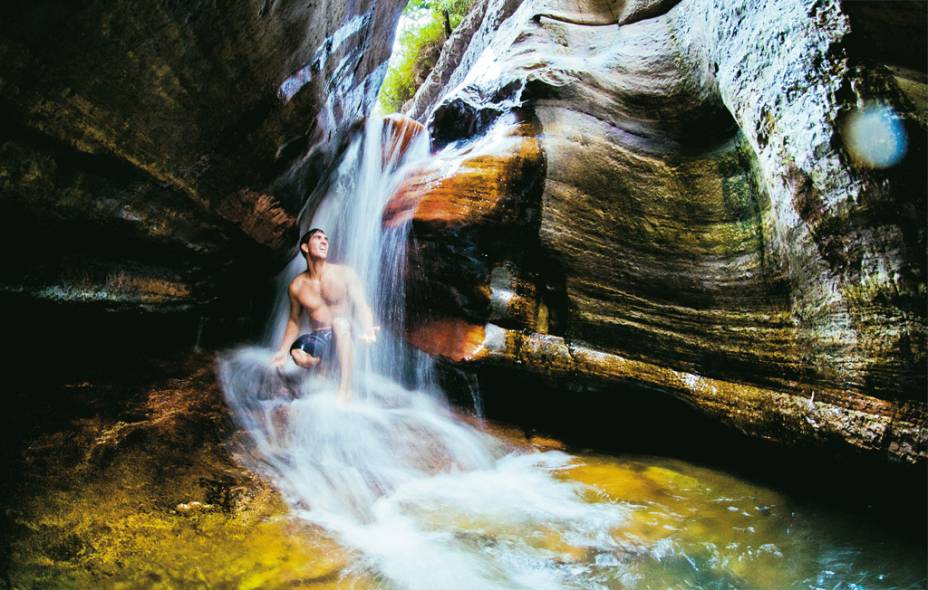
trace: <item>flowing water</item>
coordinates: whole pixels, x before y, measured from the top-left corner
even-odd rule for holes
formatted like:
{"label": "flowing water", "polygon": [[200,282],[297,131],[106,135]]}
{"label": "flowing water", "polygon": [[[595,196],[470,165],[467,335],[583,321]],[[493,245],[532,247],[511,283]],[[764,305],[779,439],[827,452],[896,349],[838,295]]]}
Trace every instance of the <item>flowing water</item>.
{"label": "flowing water", "polygon": [[613,458],[542,449],[523,441],[493,435],[476,423],[456,417],[434,382],[429,357],[408,348],[403,341],[403,279],[407,228],[382,229],[382,208],[409,170],[428,157],[455,167],[457,150],[498,149],[492,131],[478,145],[452,146],[433,156],[421,137],[402,153],[384,147],[383,121],[372,116],[363,135],[348,150],[309,226],[324,228],[330,237],[330,258],[358,270],[382,331],[377,344],[357,351],[352,402],[336,402],[334,380],[290,366],[284,380],[269,365],[271,349],[280,343],[286,311],[286,285],[306,264],[297,256],[281,275],[281,301],[269,327],[266,347],[240,349],[220,362],[220,378],[236,419],[254,443],[250,467],[267,475],[286,497],[294,518],[323,528],[352,557],[336,583],[337,587],[425,589],[688,588],[898,588],[924,585],[921,557],[882,538],[870,545],[853,534],[831,534],[836,522],[791,508],[787,497],[714,471],[659,458]]}

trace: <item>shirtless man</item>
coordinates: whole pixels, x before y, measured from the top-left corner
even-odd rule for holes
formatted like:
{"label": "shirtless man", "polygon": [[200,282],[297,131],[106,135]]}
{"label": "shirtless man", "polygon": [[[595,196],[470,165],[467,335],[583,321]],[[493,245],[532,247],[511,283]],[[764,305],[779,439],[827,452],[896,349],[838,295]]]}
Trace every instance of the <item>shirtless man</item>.
{"label": "shirtless man", "polygon": [[[328,238],[322,229],[312,228],[301,237],[299,247],[307,261],[307,270],[296,277],[289,286],[290,312],[282,342],[271,361],[279,368],[284,366],[288,352],[298,366],[311,369],[331,358],[331,346],[334,338],[335,354],[340,371],[338,397],[339,401],[348,401],[351,372],[353,364],[353,351],[350,319],[353,311],[361,331],[358,339],[368,344],[375,342],[378,328],[373,325],[373,315],[365,300],[360,280],[350,267],[327,262]],[[303,310],[308,314],[312,331],[297,338],[300,324],[300,315]]]}

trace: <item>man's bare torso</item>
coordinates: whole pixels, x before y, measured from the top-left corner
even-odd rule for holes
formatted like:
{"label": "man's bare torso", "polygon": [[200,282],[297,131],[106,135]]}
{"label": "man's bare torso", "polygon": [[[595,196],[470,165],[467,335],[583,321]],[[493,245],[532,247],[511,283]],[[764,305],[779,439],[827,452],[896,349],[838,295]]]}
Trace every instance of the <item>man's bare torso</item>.
{"label": "man's bare torso", "polygon": [[297,276],[291,283],[289,288],[291,296],[299,302],[309,319],[313,330],[330,329],[334,318],[339,317],[347,317],[349,313],[348,283],[351,270],[346,267],[329,263],[325,267],[321,277],[311,277],[308,273],[304,272]]}

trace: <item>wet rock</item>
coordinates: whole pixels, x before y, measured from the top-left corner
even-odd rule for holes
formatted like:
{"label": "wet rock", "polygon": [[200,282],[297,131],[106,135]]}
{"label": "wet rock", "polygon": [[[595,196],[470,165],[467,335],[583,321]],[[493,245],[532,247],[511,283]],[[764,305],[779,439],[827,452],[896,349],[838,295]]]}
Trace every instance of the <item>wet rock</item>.
{"label": "wet rock", "polygon": [[535,435],[534,435],[529,438],[529,443],[535,448],[547,451],[550,450],[566,450],[566,445],[561,441],[553,438]]}
{"label": "wet rock", "polygon": [[219,215],[239,226],[243,232],[258,244],[277,250],[285,249],[289,241],[296,229],[296,217],[286,212],[272,195],[258,193],[244,188],[220,203],[216,210]]}
{"label": "wet rock", "polygon": [[137,370],[126,386],[113,370],[106,378],[77,383],[60,393],[37,389],[35,399],[53,399],[56,403],[31,408],[27,424],[6,425],[4,435],[23,436],[22,443],[6,449],[0,463],[4,503],[0,512],[0,564],[4,584],[16,588],[125,586],[146,587],[163,583],[187,587],[207,583],[229,586],[259,586],[325,582],[352,574],[343,570],[350,560],[346,552],[320,531],[287,518],[287,505],[268,481],[240,467],[234,456],[242,448],[213,374],[213,357],[204,354],[158,364],[154,378],[148,370]]}
{"label": "wet rock", "polygon": [[456,362],[474,359],[477,354],[482,348],[485,338],[483,326],[471,324],[453,318],[451,319],[438,319],[428,322],[420,322],[414,325],[408,337],[411,343],[418,348],[430,354],[442,357]]}
{"label": "wet rock", "polygon": [[[526,1],[513,10],[505,1],[488,1],[467,51],[446,45],[448,69],[433,75],[447,81],[439,92],[424,85],[412,111],[424,121],[438,144],[463,140],[477,152],[514,118],[537,135],[540,191],[516,193],[508,179],[519,167],[514,161],[496,161],[511,172],[487,167],[502,182],[474,190],[471,166],[438,168],[403,188],[387,220],[413,217],[414,261],[430,271],[409,277],[412,292],[443,293],[462,310],[443,305],[411,332],[413,342],[454,360],[601,383],[628,379],[680,397],[747,434],[780,442],[846,446],[910,462],[928,458],[924,412],[926,336],[924,125],[924,60],[887,40],[897,17],[870,4],[684,0],[634,3]],[[885,104],[911,141],[905,158],[887,169],[867,167],[850,157],[846,124],[854,111],[869,103]],[[511,212],[522,210],[524,231],[512,231]],[[481,324],[486,339],[482,348],[474,345]],[[870,51],[895,70],[873,64]],[[862,38],[885,40],[870,49]],[[912,34],[924,40],[923,21]],[[457,273],[441,272],[446,265],[466,270]]]}
{"label": "wet rock", "polygon": [[[158,2],[59,5],[53,2],[7,3],[0,10],[0,99],[3,135],[0,145],[0,181],[3,246],[18,249],[17,260],[0,274],[0,291],[50,301],[103,304],[124,309],[176,311],[195,306],[243,305],[227,294],[249,292],[275,272],[297,238],[293,219],[346,140],[346,135],[371,108],[383,76],[403,2],[315,3],[249,1],[230,6],[201,2],[166,5]],[[108,287],[108,276],[122,271],[134,278],[130,295]],[[291,180],[275,180],[301,162],[297,189]]]}
{"label": "wet rock", "polygon": [[192,501],[188,503],[184,502],[178,504],[174,507],[176,511],[181,514],[187,514],[210,510],[216,508],[212,505],[203,503],[198,501]]}
{"label": "wet rock", "polygon": [[392,114],[384,117],[384,142],[383,155],[385,163],[397,160],[407,151],[412,141],[417,137],[421,136],[425,131],[424,125],[414,119],[397,114]]}
{"label": "wet rock", "polygon": [[430,228],[440,226],[450,228],[491,224],[495,226],[517,225],[529,221],[526,217],[531,214],[517,198],[532,182],[531,176],[537,171],[541,156],[538,143],[529,126],[522,124],[498,130],[496,139],[486,151],[477,149],[460,155],[460,159],[454,163],[454,173],[449,175],[448,162],[436,158],[406,178],[397,193],[391,197],[384,209],[384,225],[390,227],[405,223],[414,217],[417,223],[427,224]]}

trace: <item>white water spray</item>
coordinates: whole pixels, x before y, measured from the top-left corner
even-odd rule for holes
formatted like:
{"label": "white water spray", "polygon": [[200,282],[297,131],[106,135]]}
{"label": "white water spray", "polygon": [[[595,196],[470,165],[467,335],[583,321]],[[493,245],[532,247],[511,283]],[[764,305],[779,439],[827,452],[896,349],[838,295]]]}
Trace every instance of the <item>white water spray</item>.
{"label": "white water spray", "polygon": [[[365,570],[388,588],[432,589],[600,588],[588,565],[574,561],[565,549],[610,553],[618,550],[609,530],[621,522],[623,511],[613,504],[583,501],[587,488],[555,477],[555,471],[567,468],[572,458],[561,452],[518,452],[454,417],[432,378],[431,359],[404,344],[404,269],[407,228],[384,229],[381,221],[384,205],[413,166],[429,157],[426,137],[418,138],[404,151],[391,141],[385,156],[383,121],[372,116],[362,138],[348,148],[329,191],[309,225],[327,230],[332,258],[355,269],[364,282],[378,322],[386,327],[376,345],[358,352],[352,401],[346,405],[336,402],[335,383],[292,366],[289,380],[281,378],[270,364],[270,349],[252,348],[237,350],[220,361],[220,380],[239,425],[248,432],[254,444],[252,468],[266,473],[285,495],[297,516],[327,528],[341,543],[359,554],[353,568]],[[266,344],[277,347],[286,315],[286,285],[306,264],[297,256],[281,276],[280,301]],[[449,150],[438,157],[453,161],[455,154]]]}

